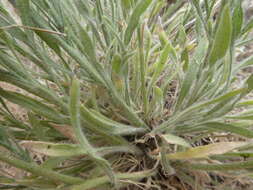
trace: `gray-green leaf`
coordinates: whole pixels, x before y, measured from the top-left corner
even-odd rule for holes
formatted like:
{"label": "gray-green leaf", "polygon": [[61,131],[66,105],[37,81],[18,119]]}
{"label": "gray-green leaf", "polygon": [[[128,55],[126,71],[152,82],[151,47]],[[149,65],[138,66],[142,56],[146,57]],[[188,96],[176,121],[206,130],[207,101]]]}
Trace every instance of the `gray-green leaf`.
{"label": "gray-green leaf", "polygon": [[210,65],[212,65],[225,56],[228,49],[230,45],[232,33],[232,19],[230,13],[230,8],[228,4],[224,7],[224,8],[219,22],[215,36],[213,45],[211,51],[210,55],[209,60]]}

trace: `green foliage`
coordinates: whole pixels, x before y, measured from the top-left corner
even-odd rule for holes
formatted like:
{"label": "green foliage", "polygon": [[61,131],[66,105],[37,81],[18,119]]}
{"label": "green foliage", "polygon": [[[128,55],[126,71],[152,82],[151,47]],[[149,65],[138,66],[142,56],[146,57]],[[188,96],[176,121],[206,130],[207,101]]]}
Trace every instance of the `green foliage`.
{"label": "green foliage", "polygon": [[[0,160],[30,173],[30,177],[24,176],[22,180],[4,176],[0,178],[0,188],[25,189],[101,189],[121,188],[133,185],[149,188],[163,188],[162,181],[176,175],[184,185],[205,189],[205,184],[194,184],[200,178],[196,175],[197,169],[200,175],[218,175],[218,171],[226,172],[231,170],[251,178],[252,161],[242,161],[246,156],[253,157],[251,139],[253,135],[251,123],[253,118],[252,101],[243,99],[253,90],[252,75],[237,84],[237,74],[244,68],[252,66],[252,55],[239,63],[235,61],[237,49],[253,40],[247,36],[252,29],[252,21],[244,22],[241,1],[211,0],[200,1],[194,0],[188,2],[177,0],[174,4],[163,1],[141,0],[99,0],[95,1],[73,0],[50,1],[46,0],[17,0],[16,6],[17,20],[9,11],[0,0]],[[10,107],[11,102],[27,111],[25,120],[18,118]],[[223,134],[230,142],[223,142],[222,138],[213,138],[215,143],[202,144],[203,139]],[[38,165],[31,157],[32,153],[46,156],[46,161]],[[15,87],[15,92],[7,87],[6,83]],[[215,186],[218,181],[213,180],[207,184]],[[218,12],[217,19],[212,18]],[[238,112],[238,107],[244,111]],[[195,161],[201,162],[198,166]]]}
{"label": "green foliage", "polygon": [[227,5],[223,8],[216,32],[215,33],[213,45],[211,50],[210,57],[209,61],[211,65],[215,64],[216,62],[225,56],[227,51],[229,47],[231,42],[232,30],[232,24],[230,12],[230,8],[227,2]]}

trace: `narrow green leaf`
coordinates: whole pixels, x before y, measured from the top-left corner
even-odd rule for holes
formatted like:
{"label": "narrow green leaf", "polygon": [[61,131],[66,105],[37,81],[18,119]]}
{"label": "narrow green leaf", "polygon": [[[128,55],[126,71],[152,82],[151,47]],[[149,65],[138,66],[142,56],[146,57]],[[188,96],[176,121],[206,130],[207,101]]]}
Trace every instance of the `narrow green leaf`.
{"label": "narrow green leaf", "polygon": [[186,72],[188,70],[189,64],[189,55],[188,50],[186,47],[181,54],[181,61],[185,64],[183,66],[183,70]]}
{"label": "narrow green leaf", "polygon": [[223,155],[221,156],[228,157],[226,156],[231,157],[238,157],[249,158],[253,157],[253,152],[249,151],[251,152],[234,152],[226,153]]}
{"label": "narrow green leaf", "polygon": [[178,36],[178,40],[177,38],[178,43],[180,46],[184,46],[186,42],[187,38],[187,36],[184,26],[181,24],[179,27]]}
{"label": "narrow green leaf", "polygon": [[241,0],[237,0],[235,9],[234,10],[232,18],[233,26],[233,39],[236,40],[241,33],[241,31],[243,24],[243,18],[244,14],[243,16],[242,2]]}
{"label": "narrow green leaf", "polygon": [[[162,104],[163,103],[163,100],[164,96],[163,98],[164,91],[163,93],[162,89],[157,86],[155,86],[154,89],[154,101],[159,104]],[[162,106],[164,105],[160,105]]]}
{"label": "narrow green leaf", "polygon": [[81,145],[71,144],[67,144],[53,143],[38,141],[23,141],[19,144],[22,146],[31,151],[49,156],[58,157],[63,156],[61,157],[78,156],[87,154],[82,147],[79,146]]}
{"label": "narrow green leaf", "polygon": [[81,36],[79,36],[83,46],[85,52],[88,58],[92,61],[96,61],[96,57],[95,48],[89,35],[86,30],[82,27],[80,25],[79,30],[79,35]]}
{"label": "narrow green leaf", "polygon": [[212,47],[210,55],[209,60],[210,65],[214,65],[217,61],[224,57],[230,45],[232,33],[232,21],[230,13],[230,8],[228,2],[227,4],[223,9],[222,14],[220,20],[218,24],[217,30],[215,34],[214,42]]}
{"label": "narrow green leaf", "polygon": [[226,118],[229,119],[244,120],[253,120],[253,115],[252,114],[250,115],[251,114],[247,115],[240,114],[240,115],[227,116]]}
{"label": "narrow green leaf", "polygon": [[149,6],[151,4],[152,0],[143,0],[138,3],[131,16],[130,19],[129,23],[125,32],[124,38],[124,42],[127,46],[128,45],[131,39],[135,29],[137,28],[141,15],[144,13]]}
{"label": "narrow green leaf", "polygon": [[233,125],[229,124],[222,123],[216,122],[210,122],[203,124],[203,125],[209,128],[211,128],[219,131],[230,132],[246,137],[251,138],[253,138],[253,131],[246,128]]}
{"label": "narrow green leaf", "polygon": [[253,104],[253,100],[251,99],[252,100],[248,100],[240,102],[236,104],[236,107],[248,106],[252,106]]}
{"label": "narrow green leaf", "polygon": [[125,9],[130,9],[131,8],[132,0],[121,0],[122,7]]}
{"label": "narrow green leaf", "polygon": [[117,74],[120,74],[122,66],[122,62],[121,58],[119,54],[115,54],[112,59],[112,70],[115,74],[119,75]]}
{"label": "narrow green leaf", "polygon": [[248,78],[246,82],[247,82],[248,88],[248,92],[251,92],[253,89],[253,75],[252,73],[250,77],[248,77]]}
{"label": "narrow green leaf", "polygon": [[185,168],[189,168],[191,170],[196,170],[213,171],[223,171],[221,172],[233,170],[236,171],[241,170],[252,169],[253,167],[253,161],[251,160],[249,161],[238,162],[230,163],[212,164],[199,164],[201,163],[195,164],[187,164],[181,163],[181,167]]}
{"label": "narrow green leaf", "polygon": [[[21,141],[20,145],[31,151],[48,156],[55,157],[70,157],[74,156],[87,155],[87,150],[83,150],[85,149],[79,145],[75,144],[71,144],[55,143],[39,141]],[[105,155],[113,153],[121,153],[125,152],[132,153],[136,153],[136,152],[132,147],[122,146],[116,146],[112,147],[106,147],[98,148],[95,150],[98,155]]]}

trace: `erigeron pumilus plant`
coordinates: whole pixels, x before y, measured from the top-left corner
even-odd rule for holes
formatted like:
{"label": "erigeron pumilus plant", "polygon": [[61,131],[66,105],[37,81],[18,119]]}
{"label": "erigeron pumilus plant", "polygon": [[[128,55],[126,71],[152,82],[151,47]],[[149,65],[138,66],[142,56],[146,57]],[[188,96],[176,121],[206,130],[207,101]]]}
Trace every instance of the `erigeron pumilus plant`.
{"label": "erigeron pumilus plant", "polygon": [[[244,22],[241,0],[190,1],[134,0],[17,0],[15,10],[22,23],[17,23],[11,13],[0,3],[0,81],[13,85],[22,91],[13,92],[3,87],[0,88],[1,113],[0,126],[0,145],[5,148],[0,154],[0,161],[28,172],[30,175],[17,179],[4,175],[0,179],[0,187],[14,189],[69,189],[73,190],[122,188],[171,189],[176,180],[178,188],[198,189],[219,188],[220,181],[214,177],[224,173],[235,174],[248,178],[252,177],[253,160],[249,158],[253,156],[251,140],[253,136],[252,126],[252,100],[243,98],[253,89],[253,79],[251,75],[235,87],[237,75],[243,68],[251,66],[253,62],[252,56],[238,63],[236,59],[238,50],[250,41],[249,34],[253,26],[252,21]],[[20,120],[8,108],[9,101],[27,110],[27,120]],[[39,165],[32,157],[32,153],[45,156],[45,161]],[[222,141],[221,135],[227,138]]]}

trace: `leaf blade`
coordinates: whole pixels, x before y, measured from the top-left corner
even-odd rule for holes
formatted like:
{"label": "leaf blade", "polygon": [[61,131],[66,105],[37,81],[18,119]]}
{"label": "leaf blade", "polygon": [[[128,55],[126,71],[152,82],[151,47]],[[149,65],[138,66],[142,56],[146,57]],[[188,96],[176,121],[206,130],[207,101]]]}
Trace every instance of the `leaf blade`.
{"label": "leaf blade", "polygon": [[220,142],[222,143],[217,143],[191,148],[183,152],[179,152],[171,154],[168,154],[169,159],[176,160],[183,160],[203,158],[207,157],[212,155],[223,154],[227,152],[231,151],[242,146],[244,146],[248,144],[247,142]]}
{"label": "leaf blade", "polygon": [[128,45],[132,37],[134,31],[137,27],[139,22],[139,20],[141,16],[146,10],[149,6],[151,4],[152,0],[142,0],[144,1],[140,1],[140,3],[138,3],[132,14],[130,18],[130,21],[125,32],[124,39],[125,46],[126,45]]}
{"label": "leaf blade", "polygon": [[223,8],[223,9],[220,21],[218,25],[214,40],[209,59],[209,63],[210,65],[214,65],[217,61],[224,57],[230,45],[232,34],[232,21],[230,13],[230,8],[228,4]]}

